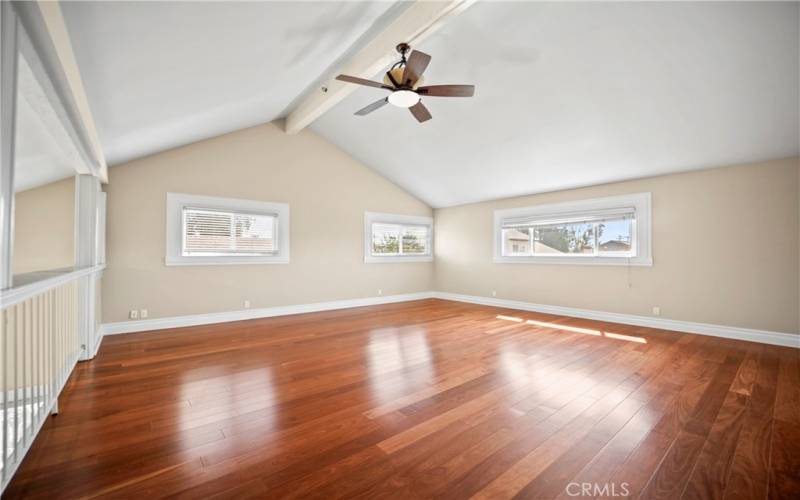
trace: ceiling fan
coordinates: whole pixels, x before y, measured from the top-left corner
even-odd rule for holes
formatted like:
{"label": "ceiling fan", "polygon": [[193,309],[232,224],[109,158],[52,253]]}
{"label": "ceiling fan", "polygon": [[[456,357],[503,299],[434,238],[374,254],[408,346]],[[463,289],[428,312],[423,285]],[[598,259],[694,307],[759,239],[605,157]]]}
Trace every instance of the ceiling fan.
{"label": "ceiling fan", "polygon": [[422,75],[431,60],[431,56],[422,52],[414,50],[407,59],[406,55],[410,50],[410,45],[401,42],[395,49],[401,54],[401,60],[394,64],[386,73],[383,79],[383,83],[346,75],[339,75],[335,78],[341,81],[392,91],[389,96],[373,103],[357,111],[354,115],[363,116],[376,110],[389,103],[402,108],[408,108],[413,116],[420,122],[424,122],[432,118],[431,114],[421,101],[421,96],[450,97],[473,97],[475,85],[443,85],[421,86],[423,80]]}

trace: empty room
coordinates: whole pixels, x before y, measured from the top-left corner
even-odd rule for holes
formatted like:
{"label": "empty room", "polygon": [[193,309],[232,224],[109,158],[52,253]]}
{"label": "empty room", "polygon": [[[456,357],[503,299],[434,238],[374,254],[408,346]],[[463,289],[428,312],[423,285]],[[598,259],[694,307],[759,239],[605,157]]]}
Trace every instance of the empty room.
{"label": "empty room", "polygon": [[432,1],[0,1],[0,14],[0,495],[5,499],[310,499],[523,499],[614,498],[645,499],[800,499],[800,1],[662,2],[436,0]]}

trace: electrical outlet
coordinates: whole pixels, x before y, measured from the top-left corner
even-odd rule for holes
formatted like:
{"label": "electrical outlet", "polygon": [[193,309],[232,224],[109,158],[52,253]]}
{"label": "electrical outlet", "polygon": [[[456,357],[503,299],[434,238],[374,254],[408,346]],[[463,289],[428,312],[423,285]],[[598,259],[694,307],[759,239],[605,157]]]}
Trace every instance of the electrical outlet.
{"label": "electrical outlet", "polygon": [[249,309],[251,307],[251,303],[250,300],[244,300],[243,305],[245,309]]}
{"label": "electrical outlet", "polygon": [[145,319],[148,318],[148,311],[147,309],[144,309],[140,310],[139,316],[141,319]]}
{"label": "electrical outlet", "polygon": [[138,310],[130,310],[129,314],[129,318],[133,320],[137,319],[139,318],[139,314]]}
{"label": "electrical outlet", "polygon": [[377,293],[380,297],[382,294],[382,289],[378,289]]}
{"label": "electrical outlet", "polygon": [[652,311],[653,315],[658,316],[660,316],[661,313],[660,308],[659,306],[654,306],[652,309]]}
{"label": "electrical outlet", "polygon": [[491,295],[493,296],[491,297],[496,297],[497,293],[496,290],[492,290]]}

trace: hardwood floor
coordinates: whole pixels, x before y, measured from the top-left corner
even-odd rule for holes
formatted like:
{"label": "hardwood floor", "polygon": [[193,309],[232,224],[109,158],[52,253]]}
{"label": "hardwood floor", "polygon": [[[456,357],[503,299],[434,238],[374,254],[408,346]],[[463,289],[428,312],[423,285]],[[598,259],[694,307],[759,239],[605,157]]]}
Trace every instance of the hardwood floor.
{"label": "hardwood floor", "polygon": [[436,300],[406,303],[107,337],[96,360],[79,365],[61,399],[61,414],[48,421],[6,493],[6,498],[433,498],[570,498],[585,493],[584,497],[679,498],[800,498],[800,351],[760,344]]}

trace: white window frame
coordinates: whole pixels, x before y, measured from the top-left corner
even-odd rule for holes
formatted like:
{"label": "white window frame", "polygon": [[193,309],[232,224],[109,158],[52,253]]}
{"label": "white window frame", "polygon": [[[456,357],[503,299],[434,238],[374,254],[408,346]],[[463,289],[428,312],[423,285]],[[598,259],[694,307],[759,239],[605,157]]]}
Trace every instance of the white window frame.
{"label": "white window frame", "polygon": [[[166,251],[165,264],[169,266],[202,265],[273,264],[289,264],[289,205],[285,203],[278,203],[177,193],[167,193],[166,214]],[[182,252],[183,242],[183,210],[187,207],[277,216],[277,251],[272,255],[246,256],[231,255],[221,256],[184,256]]]}
{"label": "white window frame", "polygon": [[[410,262],[429,262],[433,261],[433,217],[403,215],[374,212],[365,212],[364,227],[364,259],[365,263]],[[392,255],[372,254],[372,225],[376,223],[405,225],[426,226],[428,229],[428,253],[424,254]]]}
{"label": "white window frame", "polygon": [[[632,194],[533,206],[494,211],[494,262],[499,263],[588,265],[652,266],[651,215],[651,192]],[[635,215],[632,231],[634,237],[633,246],[634,250],[632,256],[622,255],[618,256],[586,254],[562,255],[531,255],[511,256],[503,255],[502,220],[514,217],[551,217],[555,218],[578,215],[582,212],[630,208],[634,207]]]}

